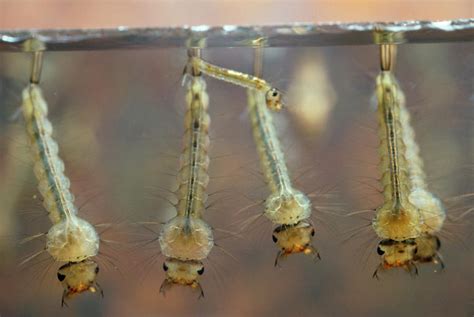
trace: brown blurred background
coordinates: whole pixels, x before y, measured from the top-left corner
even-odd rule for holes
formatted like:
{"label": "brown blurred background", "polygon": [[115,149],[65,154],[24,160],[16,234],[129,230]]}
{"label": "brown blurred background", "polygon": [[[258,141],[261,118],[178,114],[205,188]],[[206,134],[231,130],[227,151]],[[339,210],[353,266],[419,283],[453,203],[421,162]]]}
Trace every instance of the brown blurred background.
{"label": "brown blurred background", "polygon": [[[48,230],[50,223],[39,200],[21,120],[11,119],[21,101],[21,91],[28,81],[31,55],[23,53],[0,53],[0,271],[0,316],[237,316],[471,316],[474,290],[472,215],[455,224],[449,222],[440,236],[447,270],[435,274],[433,265],[420,266],[420,276],[412,278],[400,270],[383,275],[381,282],[370,278],[379,260],[376,251],[377,240],[369,225],[371,216],[344,218],[317,212],[315,243],[323,259],[316,264],[300,254],[283,262],[281,268],[273,268],[276,250],[271,238],[272,225],[264,218],[245,229],[241,223],[262,211],[260,205],[238,215],[236,211],[269,195],[263,182],[245,108],[245,90],[207,78],[211,114],[210,191],[213,208],[206,213],[206,219],[213,227],[240,233],[239,238],[216,232],[216,239],[226,252],[214,247],[202,278],[206,298],[198,302],[196,294],[184,289],[172,289],[164,299],[158,292],[164,276],[158,243],[143,246],[157,235],[132,223],[140,221],[165,221],[174,214],[163,193],[174,188],[181,144],[184,91],[180,80],[187,53],[182,49],[73,52],[46,52],[41,84],[50,108],[50,116],[81,215],[94,224],[109,223],[118,225],[102,236],[120,243],[101,246],[99,281],[106,293],[103,301],[95,295],[85,295],[71,301],[68,309],[60,309],[61,288],[55,276],[58,265],[45,256],[22,267],[18,265],[24,257],[44,247],[44,240],[19,246],[20,238]],[[288,111],[274,117],[293,176],[299,189],[317,194],[313,202],[346,212],[376,207],[380,203],[376,125],[373,107],[374,80],[378,70],[377,46],[300,47],[265,48],[264,77],[287,94]],[[269,23],[427,19],[448,19],[472,16],[472,1],[218,1],[0,1],[0,28],[61,28],[131,26],[160,26],[190,24]],[[449,215],[458,215],[472,206],[472,200],[456,200],[459,195],[473,192],[473,139],[472,42],[403,45],[399,49],[396,72],[407,98],[431,189],[446,201]],[[251,48],[216,48],[204,50],[203,57],[217,64],[251,73],[254,53]],[[333,194],[326,200],[321,195],[326,192]]]}
{"label": "brown blurred background", "polygon": [[425,20],[442,20],[474,17],[474,3],[470,0],[360,0],[316,0],[312,1],[296,0],[251,0],[126,0],[0,0],[0,29],[15,28],[97,28],[123,26],[138,27],[196,25],[202,24],[211,25],[236,24],[278,24],[296,22],[376,21]]}
{"label": "brown blurred background", "polygon": [[[268,195],[262,178],[245,108],[247,95],[243,89],[211,79],[207,79],[212,123],[211,128],[210,201],[213,206],[206,214],[206,219],[213,227],[239,233],[240,237],[216,231],[217,242],[225,251],[214,247],[201,280],[207,297],[198,301],[196,293],[179,288],[171,290],[164,299],[158,292],[164,276],[158,243],[145,244],[158,236],[132,222],[140,221],[166,222],[173,214],[166,191],[174,188],[183,131],[184,88],[180,84],[186,52],[180,49],[70,52],[46,52],[41,84],[50,108],[50,116],[81,215],[94,224],[109,223],[118,225],[102,235],[119,243],[101,245],[99,281],[104,289],[105,299],[89,294],[71,300],[67,309],[60,309],[61,288],[56,278],[57,264],[52,262],[47,254],[20,267],[20,260],[44,247],[44,240],[18,246],[20,238],[48,230],[50,224],[38,197],[22,122],[10,119],[20,103],[21,90],[27,83],[31,55],[24,53],[0,53],[0,192],[2,220],[0,224],[0,309],[1,316],[154,316],[421,316],[464,316],[472,310],[473,281],[472,216],[463,218],[460,223],[447,223],[440,236],[447,269],[435,274],[433,265],[420,265],[420,276],[413,278],[400,270],[382,275],[381,281],[370,278],[380,259],[376,253],[377,239],[369,225],[372,214],[343,218],[315,211],[316,233],[314,243],[323,258],[317,263],[302,255],[291,257],[278,268],[273,267],[276,250],[271,238],[272,225],[264,218],[246,228],[241,224],[263,210],[260,204],[239,215],[239,209],[262,200]],[[374,208],[380,204],[376,122],[373,107],[374,78],[378,68],[377,46],[339,46],[335,47],[265,49],[264,77],[287,93],[288,110],[275,116],[275,123],[281,136],[291,173],[298,188],[308,193],[316,193],[312,203],[345,212]],[[473,192],[473,168],[472,43],[401,45],[396,71],[407,98],[431,189],[447,202],[449,216],[455,216],[472,206],[472,200],[458,201],[454,197]],[[251,48],[215,48],[205,50],[202,55],[216,64],[251,72],[253,52]]]}

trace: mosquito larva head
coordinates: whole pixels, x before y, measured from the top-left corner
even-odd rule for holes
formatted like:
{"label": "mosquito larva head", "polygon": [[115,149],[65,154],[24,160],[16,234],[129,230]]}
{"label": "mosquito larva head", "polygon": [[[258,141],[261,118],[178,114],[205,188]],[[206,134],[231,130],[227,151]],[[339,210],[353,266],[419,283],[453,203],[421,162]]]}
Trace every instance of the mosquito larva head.
{"label": "mosquito larva head", "polygon": [[99,268],[96,262],[90,259],[79,262],[71,262],[62,266],[58,269],[57,276],[63,287],[63,301],[77,294],[89,291],[93,293],[98,292],[102,294],[102,290],[95,280],[99,271]]}
{"label": "mosquito larva head", "polygon": [[312,246],[311,241],[315,233],[314,227],[309,223],[305,221],[302,221],[294,225],[280,225],[274,229],[272,237],[273,241],[277,244],[280,249],[275,262],[277,266],[279,259],[280,259],[290,254],[298,253],[302,253],[313,256],[315,259],[320,258],[317,250]]}
{"label": "mosquito larva head", "polygon": [[48,232],[47,239],[46,249],[55,260],[61,262],[79,262],[97,255],[99,248],[99,237],[96,231],[92,225],[83,219],[74,216],[71,220],[68,218],[52,226]]}
{"label": "mosquito larva head", "polygon": [[397,241],[390,239],[385,239],[380,241],[377,249],[377,253],[381,256],[382,260],[381,268],[388,269],[397,267],[402,268],[410,272],[411,272],[414,266],[414,258],[417,251],[417,245],[415,239],[409,239],[401,241]]}
{"label": "mosquito larva head", "polygon": [[279,224],[292,225],[296,224],[302,220],[309,218],[311,214],[311,203],[307,196],[298,190],[292,190],[291,192],[285,193],[278,193],[270,195],[265,202],[265,216],[274,223]]}
{"label": "mosquito larva head", "polygon": [[283,107],[284,105],[282,100],[282,96],[281,92],[277,89],[276,88],[272,88],[266,92],[265,97],[267,108],[273,111],[280,111]]}
{"label": "mosquito larva head", "polygon": [[185,261],[177,259],[171,258],[167,258],[163,264],[163,269],[166,274],[166,278],[161,285],[160,290],[163,294],[174,285],[189,286],[194,289],[198,289],[200,293],[200,297],[204,296],[203,291],[198,280],[199,276],[201,276],[204,272],[204,266],[201,261],[193,260],[187,260]]}

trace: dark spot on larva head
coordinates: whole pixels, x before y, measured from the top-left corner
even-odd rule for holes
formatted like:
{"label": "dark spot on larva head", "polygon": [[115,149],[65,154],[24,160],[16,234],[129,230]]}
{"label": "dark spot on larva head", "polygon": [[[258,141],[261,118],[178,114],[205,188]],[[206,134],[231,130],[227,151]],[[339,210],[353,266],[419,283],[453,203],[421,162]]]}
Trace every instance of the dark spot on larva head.
{"label": "dark spot on larva head", "polygon": [[379,247],[378,245],[377,250],[378,255],[382,255],[386,252],[380,248],[380,245]]}
{"label": "dark spot on larva head", "polygon": [[66,275],[60,274],[62,273],[57,273],[57,277],[60,282],[61,280],[61,282],[65,279]]}
{"label": "dark spot on larva head", "polygon": [[168,271],[168,267],[164,261],[163,265],[163,269],[165,272]]}
{"label": "dark spot on larva head", "polygon": [[195,120],[197,121],[194,121],[194,129],[199,129],[200,124],[199,121]]}
{"label": "dark spot on larva head", "polygon": [[197,270],[197,272],[200,276],[201,275],[204,273],[204,267],[200,268],[202,269]]}
{"label": "dark spot on larva head", "polygon": [[278,239],[275,235],[272,235],[272,239],[274,243],[277,243]]}

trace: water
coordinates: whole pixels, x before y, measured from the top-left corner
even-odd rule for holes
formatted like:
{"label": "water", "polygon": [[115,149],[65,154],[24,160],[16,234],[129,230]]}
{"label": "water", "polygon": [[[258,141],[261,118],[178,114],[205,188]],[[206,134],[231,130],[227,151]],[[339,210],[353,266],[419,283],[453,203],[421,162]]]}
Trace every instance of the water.
{"label": "water", "polygon": [[[104,238],[120,242],[103,247],[120,272],[102,259],[99,281],[105,293],[104,300],[90,293],[69,301],[69,308],[60,309],[61,287],[56,279],[57,265],[48,260],[18,268],[21,258],[44,247],[43,241],[20,246],[15,242],[25,236],[47,231],[50,225],[39,200],[24,137],[22,122],[9,120],[21,101],[21,91],[28,81],[31,54],[17,52],[26,33],[0,32],[0,130],[0,197],[2,204],[0,280],[4,286],[0,292],[0,315],[5,316],[32,316],[56,314],[86,316],[143,316],[156,315],[179,316],[254,316],[271,315],[320,316],[421,316],[465,316],[473,312],[473,287],[472,216],[465,218],[463,226],[451,226],[441,235],[443,256],[447,267],[442,273],[433,273],[434,266],[420,265],[420,276],[412,278],[400,270],[384,274],[380,281],[370,278],[380,259],[376,253],[377,238],[368,229],[346,242],[350,230],[368,224],[362,217],[342,218],[319,212],[314,243],[323,257],[316,265],[302,255],[290,257],[279,269],[273,267],[276,250],[271,239],[272,225],[264,218],[240,234],[242,238],[228,238],[226,234],[216,232],[217,241],[236,261],[217,248],[212,251],[202,282],[206,297],[198,302],[196,294],[184,289],[172,289],[164,299],[158,292],[164,276],[161,266],[163,257],[150,258],[160,250],[157,242],[140,248],[140,241],[155,238],[152,233],[129,222],[166,220],[174,213],[163,197],[173,187],[181,144],[184,97],[181,76],[186,57],[183,40],[187,32],[176,38],[150,29],[141,37],[132,30],[117,30],[111,39],[99,39],[96,31],[92,37],[42,36],[52,51],[45,54],[41,85],[44,89],[62,156],[83,216],[93,223],[123,224],[104,233]],[[376,190],[378,171],[376,124],[373,109],[373,92],[379,65],[377,46],[373,45],[369,26],[346,26],[317,27],[293,27],[291,35],[265,27],[259,30],[227,28],[228,38],[224,32],[194,29],[196,41],[210,33],[203,56],[215,64],[247,72],[252,72],[253,54],[249,39],[264,34],[280,34],[269,37],[264,54],[264,77],[287,94],[288,110],[276,116],[277,129],[281,136],[290,169],[300,189],[308,193],[333,189],[334,196],[321,203],[341,206],[346,212],[377,207],[382,197]],[[472,206],[472,199],[450,202],[450,198],[473,191],[473,36],[472,27],[445,30],[452,24],[425,25],[431,32],[412,23],[406,25],[405,44],[399,45],[396,73],[406,96],[431,189],[449,203],[448,215],[456,215]],[[269,195],[261,177],[246,110],[245,90],[208,78],[211,118],[211,149],[210,186],[212,209],[207,212],[206,219],[214,227],[238,232],[245,217],[262,211],[258,206],[245,215],[236,215],[238,210]]]}

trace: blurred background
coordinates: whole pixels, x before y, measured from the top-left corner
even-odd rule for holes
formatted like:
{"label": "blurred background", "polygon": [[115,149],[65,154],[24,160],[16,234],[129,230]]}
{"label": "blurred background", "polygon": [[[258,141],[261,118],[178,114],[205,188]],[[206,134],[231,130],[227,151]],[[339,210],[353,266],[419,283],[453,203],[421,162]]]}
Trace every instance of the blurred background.
{"label": "blurred background", "polygon": [[[472,214],[452,221],[472,207],[472,198],[461,196],[473,192],[474,147],[473,42],[401,45],[395,71],[405,93],[431,189],[444,200],[450,217],[440,235],[446,270],[434,273],[435,265],[420,265],[420,275],[414,279],[402,271],[387,272],[379,282],[371,277],[378,264],[377,239],[370,227],[371,213],[344,218],[340,214],[377,207],[381,202],[378,168],[378,143],[373,94],[379,65],[377,46],[292,47],[264,49],[264,77],[285,93],[288,109],[274,117],[296,188],[314,195],[313,204],[322,210],[313,214],[316,231],[314,242],[323,259],[316,264],[302,254],[287,258],[279,269],[273,266],[277,250],[271,239],[272,224],[263,217],[245,227],[247,219],[263,211],[260,203],[268,194],[260,170],[246,109],[246,92],[241,88],[207,78],[211,117],[210,208],[204,217],[215,229],[217,245],[211,253],[201,280],[206,298],[197,301],[198,294],[186,289],[174,288],[164,297],[158,292],[164,276],[158,242],[150,243],[161,229],[159,225],[146,228],[135,223],[145,221],[164,222],[174,215],[168,191],[174,189],[182,138],[185,88],[181,86],[181,76],[187,53],[183,49],[71,52],[46,52],[41,83],[50,109],[50,117],[82,217],[94,224],[113,224],[100,236],[110,242],[101,244],[99,281],[106,295],[102,300],[97,294],[84,294],[68,302],[69,308],[60,308],[62,288],[56,278],[57,265],[46,254],[20,267],[21,260],[44,247],[44,239],[20,245],[20,239],[49,230],[50,224],[38,195],[22,121],[14,116],[21,101],[21,92],[28,82],[31,54],[0,52],[0,214],[0,316],[34,316],[53,315],[76,316],[290,316],[471,316],[474,311],[474,290]],[[167,26],[189,24],[268,24],[296,22],[426,20],[472,17],[472,1],[185,1],[20,1],[0,0],[0,28],[66,28],[132,26]],[[214,48],[203,51],[203,56],[215,64],[252,73],[253,53],[251,48]]]}
{"label": "blurred background", "polygon": [[279,24],[295,22],[325,22],[350,21],[354,22],[367,21],[435,20],[441,20],[465,18],[472,18],[474,13],[474,3],[470,0],[382,0],[275,0],[140,0],[0,0],[0,29],[16,28],[98,28],[124,26],[137,27],[163,26],[243,24]]}
{"label": "blurred background", "polygon": [[[57,266],[46,254],[22,266],[21,259],[44,248],[44,240],[18,245],[20,239],[49,229],[50,224],[39,199],[21,119],[11,119],[21,101],[21,91],[28,81],[31,55],[23,53],[0,53],[1,140],[0,147],[0,196],[2,203],[0,274],[0,313],[5,316],[73,315],[82,316],[222,316],[292,315],[297,316],[421,316],[464,316],[472,311],[473,285],[472,214],[457,221],[448,221],[440,235],[446,271],[435,273],[436,266],[422,264],[417,278],[397,270],[381,275],[380,282],[371,277],[380,260],[376,252],[377,239],[370,228],[371,213],[345,218],[333,214],[376,208],[381,202],[378,168],[377,137],[373,94],[375,77],[378,71],[378,50],[376,46],[339,46],[311,48],[271,48],[264,51],[264,76],[287,95],[288,110],[274,116],[295,185],[305,192],[314,194],[313,204],[322,210],[313,214],[316,230],[314,242],[323,259],[317,263],[302,255],[291,256],[277,269],[273,265],[277,250],[271,239],[272,225],[263,217],[245,227],[246,220],[262,211],[261,201],[268,196],[261,174],[246,109],[246,92],[241,88],[208,78],[211,119],[210,207],[205,218],[216,230],[217,243],[208,260],[202,282],[206,297],[199,301],[195,292],[179,288],[172,289],[164,298],[158,291],[164,276],[158,242],[148,243],[158,236],[160,225],[147,228],[134,223],[144,221],[164,222],[175,213],[168,202],[174,198],[166,191],[174,189],[183,130],[184,89],[181,85],[181,75],[187,52],[177,49],[46,53],[41,84],[50,108],[50,116],[81,215],[94,224],[114,224],[101,238],[114,241],[101,245],[99,282],[106,293],[103,301],[95,294],[87,294],[69,301],[69,308],[60,309],[61,287],[56,279]],[[445,201],[450,217],[454,218],[472,207],[472,199],[458,199],[459,195],[473,192],[473,140],[472,43],[405,45],[400,47],[396,72],[406,96],[431,189]],[[203,56],[217,64],[248,72],[252,72],[253,52],[251,48],[205,49]],[[256,205],[242,213],[238,211],[252,204]]]}

